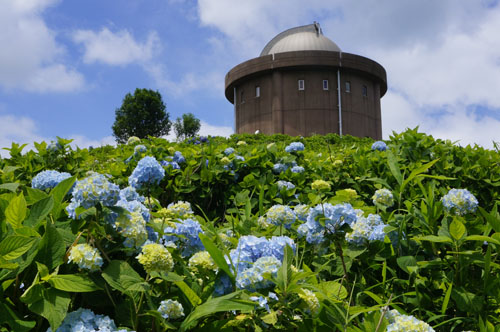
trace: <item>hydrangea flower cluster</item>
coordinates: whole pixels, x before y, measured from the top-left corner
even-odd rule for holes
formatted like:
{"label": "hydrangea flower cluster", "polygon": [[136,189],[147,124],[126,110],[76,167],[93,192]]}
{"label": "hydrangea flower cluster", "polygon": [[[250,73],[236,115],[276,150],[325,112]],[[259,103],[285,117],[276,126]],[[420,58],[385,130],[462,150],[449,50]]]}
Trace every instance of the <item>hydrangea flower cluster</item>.
{"label": "hydrangea flower cluster", "polygon": [[383,222],[380,216],[375,214],[370,214],[366,217],[358,217],[356,222],[351,225],[352,231],[346,234],[346,239],[348,242],[360,245],[367,241],[369,242],[374,241],[383,241],[385,236],[384,228],[387,226]]}
{"label": "hydrangea flower cluster", "polygon": [[225,149],[224,152],[225,155],[228,156],[234,153],[235,151],[235,149],[231,147],[229,147]]}
{"label": "hydrangea flower cluster", "polygon": [[238,141],[237,144],[239,146],[243,145],[247,145],[248,144],[244,141]]}
{"label": "hydrangea flower cluster", "polygon": [[295,185],[288,181],[281,180],[277,181],[278,190],[281,190],[285,188],[287,190],[291,190],[295,188]]}
{"label": "hydrangea flower cluster", "polygon": [[326,191],[331,189],[331,187],[329,183],[323,180],[316,180],[311,184],[311,188],[314,190],[322,191]]}
{"label": "hydrangea flower cluster", "polygon": [[129,185],[137,189],[141,189],[145,187],[157,184],[162,180],[165,175],[165,171],[162,167],[154,157],[146,156],[139,161],[136,167],[128,179]]}
{"label": "hydrangea flower cluster", "polygon": [[148,232],[146,228],[146,222],[140,211],[134,211],[129,214],[123,214],[119,215],[115,222],[115,226],[120,234],[125,237],[124,245],[127,247],[132,248],[132,247],[139,248],[145,243],[148,238]]}
{"label": "hydrangea flower cluster", "polygon": [[273,165],[273,171],[276,175],[277,174],[284,172],[288,169],[297,166],[296,162],[292,162],[288,163],[277,163]]}
{"label": "hydrangea flower cluster", "polygon": [[147,150],[147,149],[144,145],[140,144],[134,147],[134,154],[137,155],[141,153],[145,153]]}
{"label": "hydrangea flower cluster", "polygon": [[156,272],[168,272],[173,268],[174,264],[172,257],[170,253],[167,248],[160,244],[154,243],[148,243],[143,245],[141,253],[136,257],[140,264],[143,265],[144,269],[147,273]]}
{"label": "hydrangea flower cluster", "polygon": [[230,252],[231,261],[235,268],[238,274],[246,269],[250,268],[259,258],[266,256],[272,256],[281,262],[283,258],[285,245],[289,245],[295,251],[296,246],[292,239],[286,236],[277,236],[267,239],[264,237],[258,237],[251,235],[240,237],[237,247]]}
{"label": "hydrangea flower cluster", "polygon": [[115,184],[109,182],[107,176],[92,171],[91,174],[86,178],[77,182],[73,188],[72,194],[73,196],[70,203],[66,209],[72,219],[76,217],[75,210],[81,206],[86,209],[93,207],[99,203],[105,206],[114,206],[118,200],[120,191],[119,187]]}
{"label": "hydrangea flower cluster", "polygon": [[140,138],[139,138],[135,136],[130,136],[132,137],[129,137],[127,141],[127,145],[132,145],[136,143],[139,143],[141,141]]}
{"label": "hydrangea flower cluster", "polygon": [[48,188],[53,188],[59,184],[62,181],[72,176],[66,172],[60,172],[53,170],[47,170],[39,173],[32,179],[32,188],[38,189],[40,190],[44,190]]}
{"label": "hydrangea flower cluster", "polygon": [[284,225],[288,230],[296,220],[296,216],[293,210],[289,207],[285,205],[273,205],[266,213],[266,223],[279,226]]}
{"label": "hydrangea flower cluster", "polygon": [[385,189],[380,189],[376,190],[372,198],[374,204],[379,204],[388,207],[390,207],[394,205],[394,198],[391,191],[387,189],[383,188]]}
{"label": "hydrangea flower cluster", "polygon": [[239,273],[236,278],[236,286],[241,289],[246,289],[252,291],[259,289],[266,288],[272,286],[272,282],[264,278],[263,273],[269,273],[275,277],[278,271],[281,266],[281,261],[273,256],[263,256],[256,260],[254,264],[251,267],[244,270]]}
{"label": "hydrangea flower cluster", "polygon": [[385,331],[390,332],[398,332],[402,331],[409,332],[436,332],[433,328],[426,323],[418,319],[413,316],[400,314],[397,310],[393,309],[385,314],[390,324]]}
{"label": "hydrangea flower cluster", "polygon": [[373,143],[371,147],[372,150],[385,151],[387,148],[387,146],[385,142],[381,141],[377,141]]}
{"label": "hydrangea flower cluster", "polygon": [[298,165],[294,166],[291,168],[291,172],[294,173],[300,173],[304,172],[305,168],[304,170],[304,167],[300,166],[296,166]]}
{"label": "hydrangea flower cluster", "polygon": [[474,195],[470,193],[467,189],[451,189],[441,200],[447,212],[452,213],[456,215],[464,215],[471,212],[475,212],[478,205],[478,201]]}
{"label": "hydrangea flower cluster", "polygon": [[318,313],[319,309],[320,306],[319,301],[315,294],[311,290],[305,289],[301,289],[301,293],[298,293],[299,297],[305,302],[307,307],[306,312],[311,314],[314,315]]}
{"label": "hydrangea flower cluster", "polygon": [[[83,332],[81,331],[90,332],[127,332],[127,330],[123,329],[118,330],[114,322],[110,317],[93,313],[90,309],[79,308],[78,310],[68,313],[59,327],[55,332]],[[47,332],[52,332],[52,328],[48,327]]]}
{"label": "hydrangea flower cluster", "polygon": [[183,201],[179,201],[174,203],[170,203],[167,207],[167,212],[169,213],[169,217],[174,218],[185,219],[194,216],[194,212],[192,211],[191,204],[188,202]]}
{"label": "hydrangea flower cluster", "polygon": [[212,258],[208,252],[209,251],[200,251],[196,253],[189,259],[188,265],[194,272],[205,271],[216,271],[218,270],[217,266]]}
{"label": "hydrangea flower cluster", "polygon": [[86,244],[78,244],[72,247],[70,251],[70,255],[68,257],[68,263],[73,262],[77,264],[81,269],[85,269],[91,271],[97,271],[103,264],[103,260],[98,250],[89,245],[85,243]]}
{"label": "hydrangea flower cluster", "polygon": [[300,142],[293,142],[289,144],[285,149],[286,152],[289,153],[293,152],[304,151],[304,144]]}
{"label": "hydrangea flower cluster", "polygon": [[164,160],[160,162],[161,166],[166,167],[172,167],[172,169],[180,169],[180,167],[178,163],[173,161],[168,161]]}
{"label": "hydrangea flower cluster", "polygon": [[[306,242],[313,244],[318,244],[324,241],[325,233],[335,234],[342,225],[347,224],[351,226],[357,219],[356,212],[349,203],[333,205],[329,203],[322,204],[319,204],[313,208],[310,208],[306,223],[299,226],[297,230],[299,237],[306,237]],[[324,228],[319,221],[321,218],[325,224]]]}
{"label": "hydrangea flower cluster", "polygon": [[307,216],[309,212],[309,206],[305,204],[300,204],[293,207],[294,211],[297,218],[297,219],[305,222],[307,220]]}
{"label": "hydrangea flower cluster", "polygon": [[129,201],[136,201],[143,202],[145,201],[145,197],[137,193],[137,191],[132,187],[129,186],[125,188],[120,190],[119,194],[119,198],[120,200]]}
{"label": "hydrangea flower cluster", "polygon": [[175,300],[167,299],[169,300],[165,300],[161,301],[158,311],[164,319],[175,319],[180,318],[184,316],[183,308],[182,304]]}
{"label": "hydrangea flower cluster", "polygon": [[165,245],[169,242],[177,243],[182,250],[181,254],[184,258],[190,256],[194,253],[205,249],[199,237],[200,233],[204,234],[204,233],[199,222],[193,219],[190,218],[183,220],[175,224],[175,227],[166,227],[164,231],[166,233],[171,233],[175,235],[166,235],[162,237],[162,240]]}
{"label": "hydrangea flower cluster", "polygon": [[266,297],[260,296],[252,296],[248,299],[254,302],[258,303],[259,307],[264,308],[269,312],[270,312],[270,309],[268,304],[268,300]]}
{"label": "hydrangea flower cluster", "polygon": [[54,152],[59,150],[63,148],[63,147],[59,142],[55,142],[53,141],[47,146],[46,150]]}

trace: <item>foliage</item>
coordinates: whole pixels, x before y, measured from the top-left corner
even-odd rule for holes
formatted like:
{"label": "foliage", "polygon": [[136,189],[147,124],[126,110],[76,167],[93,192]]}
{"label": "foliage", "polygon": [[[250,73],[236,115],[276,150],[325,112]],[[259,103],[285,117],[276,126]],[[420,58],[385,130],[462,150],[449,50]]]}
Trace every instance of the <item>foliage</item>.
{"label": "foliage", "polygon": [[243,331],[254,330],[374,332],[392,331],[413,326],[416,330],[500,332],[500,266],[498,260],[500,236],[498,153],[475,146],[460,147],[413,130],[392,134],[384,150],[372,149],[373,140],[331,135],[302,138],[279,135],[234,135],[230,138],[212,137],[194,142],[173,143],[153,137],[115,147],[108,146],[94,149],[71,149],[69,140],[35,143],[36,151],[23,151],[24,146],[12,144],[9,158],[0,160],[0,330],[23,331],[69,330],[78,324],[93,328],[103,326],[110,330],[162,331],[170,329],[204,331]]}
{"label": "foliage", "polygon": [[196,136],[199,131],[201,127],[200,120],[195,117],[193,113],[187,113],[182,115],[182,118],[177,118],[173,125],[176,136],[178,140],[182,140]]}
{"label": "foliage", "polygon": [[170,132],[171,123],[169,119],[169,114],[165,111],[166,107],[159,92],[147,89],[141,89],[137,88],[133,94],[127,93],[123,100],[121,107],[115,110],[115,121],[112,127],[114,137],[118,143],[125,144],[130,137],[135,136],[142,139],[151,136],[161,136],[166,135]]}

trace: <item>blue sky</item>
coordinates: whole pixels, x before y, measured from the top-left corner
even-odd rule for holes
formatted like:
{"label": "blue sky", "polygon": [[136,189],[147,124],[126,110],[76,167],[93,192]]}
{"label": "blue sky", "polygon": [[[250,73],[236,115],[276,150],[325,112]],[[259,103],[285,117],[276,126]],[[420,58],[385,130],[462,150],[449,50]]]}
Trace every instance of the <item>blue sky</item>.
{"label": "blue sky", "polygon": [[288,0],[91,0],[81,1],[59,0],[0,0],[0,147],[9,146],[12,141],[23,143],[53,139],[57,136],[74,139],[79,146],[96,145],[113,142],[111,127],[114,121],[114,110],[120,106],[124,95],[138,87],[158,90],[162,95],[172,120],[189,111],[202,120],[202,134],[230,135],[233,131],[233,107],[224,97],[224,76],[229,69],[241,62],[257,56],[268,41],[284,29],[319,21],[325,35],[337,43],[343,51],[364,55],[380,63],[387,69],[389,90],[382,100],[383,132],[386,139],[392,132],[419,125],[422,131],[443,139],[492,147],[492,141],[500,141],[500,35],[500,10],[497,1],[435,0],[362,0],[358,1]]}

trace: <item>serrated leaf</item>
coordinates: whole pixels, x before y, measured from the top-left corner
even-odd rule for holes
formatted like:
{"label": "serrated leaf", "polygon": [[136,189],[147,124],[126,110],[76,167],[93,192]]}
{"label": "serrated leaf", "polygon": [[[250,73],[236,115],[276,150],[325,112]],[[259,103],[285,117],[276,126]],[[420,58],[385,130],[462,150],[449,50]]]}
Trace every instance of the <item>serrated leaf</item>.
{"label": "serrated leaf", "polygon": [[318,294],[324,295],[331,300],[336,301],[340,301],[346,298],[348,295],[346,288],[339,283],[335,281],[325,281],[327,282],[323,282],[319,283],[317,287],[322,291],[322,292]]}
{"label": "serrated leaf", "polygon": [[466,236],[466,228],[464,224],[459,220],[458,219],[454,219],[450,225],[449,228],[450,235],[456,240],[460,240],[465,234]]}
{"label": "serrated leaf", "polygon": [[110,262],[107,268],[103,271],[102,276],[111,287],[123,293],[127,293],[127,289],[135,284],[144,282],[143,278],[127,263],[128,262],[115,260]]}
{"label": "serrated leaf", "polygon": [[88,276],[82,275],[54,275],[49,277],[47,281],[55,288],[63,291],[80,293],[81,292],[89,292],[96,291],[100,289]]}
{"label": "serrated leaf", "polygon": [[7,221],[11,224],[13,228],[21,227],[22,223],[26,216],[27,209],[27,205],[23,193],[11,200],[5,211],[5,216]]}
{"label": "serrated leaf", "polygon": [[24,224],[31,227],[36,225],[39,221],[45,218],[52,209],[54,204],[52,195],[47,197],[42,199],[34,203],[30,210],[30,215],[26,220]]}
{"label": "serrated leaf", "polygon": [[61,236],[55,226],[50,223],[47,223],[45,229],[45,233],[39,243],[38,248],[38,253],[36,257],[36,260],[46,265],[50,271],[54,269],[54,268],[62,263],[66,250],[64,242]]}
{"label": "serrated leaf", "polygon": [[13,270],[17,268],[19,266],[18,263],[16,263],[10,262],[0,257],[0,269]]}
{"label": "serrated leaf", "polygon": [[36,238],[32,238],[23,236],[11,235],[13,236],[7,236],[0,244],[0,254],[4,260],[11,260],[15,259],[19,257],[25,253],[32,247],[36,240]]}
{"label": "serrated leaf", "polygon": [[47,319],[53,331],[56,331],[60,325],[67,314],[67,310],[71,300],[68,293],[52,288],[48,288],[50,289],[45,289],[42,293],[42,299],[33,303],[28,305],[28,308],[33,312],[37,314],[42,316]]}

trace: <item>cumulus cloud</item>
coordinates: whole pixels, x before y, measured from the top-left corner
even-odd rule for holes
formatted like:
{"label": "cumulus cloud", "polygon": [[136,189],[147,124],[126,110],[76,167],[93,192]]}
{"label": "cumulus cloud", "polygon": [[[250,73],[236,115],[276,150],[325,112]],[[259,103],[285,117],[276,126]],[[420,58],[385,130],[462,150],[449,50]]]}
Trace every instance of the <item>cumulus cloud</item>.
{"label": "cumulus cloud", "polygon": [[155,51],[159,46],[159,39],[156,32],[150,32],[146,40],[143,42],[136,41],[129,31],[125,30],[121,30],[116,32],[111,32],[108,28],[104,27],[98,32],[90,30],[78,30],[73,33],[73,40],[77,43],[81,43],[85,48],[83,58],[85,63],[103,63],[109,65],[126,65],[136,62],[143,63],[149,61],[153,56]]}
{"label": "cumulus cloud", "polygon": [[[500,140],[500,96],[495,89],[500,85],[500,40],[497,33],[500,29],[500,9],[497,2],[488,1],[424,0],[420,1],[406,0],[383,2],[376,0],[350,1],[330,1],[310,0],[306,6],[301,0],[248,1],[241,5],[232,6],[230,0],[198,0],[199,21],[202,25],[216,28],[226,36],[224,42],[238,59],[235,63],[257,56],[266,43],[278,33],[291,27],[319,21],[325,34],[338,44],[343,51],[360,54],[376,60],[387,69],[389,92],[382,98],[383,130],[385,139],[394,130],[399,131],[419,125],[422,130],[437,137],[458,140],[463,144],[476,143],[491,147],[491,140]],[[487,115],[481,113],[480,107],[489,109]]]}
{"label": "cumulus cloud", "polygon": [[[205,121],[201,120],[200,122],[201,126],[198,135],[203,136],[217,136],[228,137],[235,133],[234,132],[233,128],[228,126],[218,126],[210,124]],[[170,141],[175,141],[176,139],[175,132],[174,134],[173,130],[166,136],[164,136],[164,138]]]}
{"label": "cumulus cloud", "polygon": [[47,27],[42,16],[44,10],[59,1],[42,0],[13,1],[5,0],[0,0],[0,44],[4,50],[0,54],[0,86],[6,90],[19,89],[35,92],[65,92],[79,90],[84,86],[84,78],[82,74],[64,63],[65,48],[56,41],[56,33]]}

